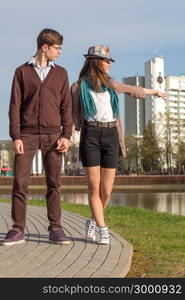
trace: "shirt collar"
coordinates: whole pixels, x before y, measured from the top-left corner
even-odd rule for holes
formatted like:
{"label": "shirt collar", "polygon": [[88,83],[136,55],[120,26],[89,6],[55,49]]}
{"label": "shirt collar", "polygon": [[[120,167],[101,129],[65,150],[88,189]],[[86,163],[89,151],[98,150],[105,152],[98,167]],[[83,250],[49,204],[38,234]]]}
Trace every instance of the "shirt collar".
{"label": "shirt collar", "polygon": [[[31,64],[36,67],[37,65],[34,57],[32,57],[28,62],[28,64]],[[49,61],[48,62],[47,67],[53,67],[54,69],[55,66],[53,62]]]}

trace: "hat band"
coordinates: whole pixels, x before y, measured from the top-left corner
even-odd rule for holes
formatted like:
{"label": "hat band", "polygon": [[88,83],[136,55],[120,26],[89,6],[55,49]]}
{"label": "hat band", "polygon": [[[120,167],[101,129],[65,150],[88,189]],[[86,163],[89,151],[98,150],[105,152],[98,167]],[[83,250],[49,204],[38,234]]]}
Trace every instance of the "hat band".
{"label": "hat band", "polygon": [[83,56],[91,58],[98,58],[107,59],[113,62],[116,62],[110,57],[105,55],[95,54],[86,54]]}

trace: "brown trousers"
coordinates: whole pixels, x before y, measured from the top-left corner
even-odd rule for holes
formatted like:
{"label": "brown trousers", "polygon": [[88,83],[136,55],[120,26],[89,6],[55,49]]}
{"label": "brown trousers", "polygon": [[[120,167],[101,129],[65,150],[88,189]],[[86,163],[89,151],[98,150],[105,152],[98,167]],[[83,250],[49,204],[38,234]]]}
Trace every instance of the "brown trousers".
{"label": "brown trousers", "polygon": [[37,150],[41,149],[44,168],[45,172],[47,187],[46,199],[47,201],[47,214],[50,225],[50,227],[61,227],[61,222],[60,187],[61,184],[60,179],[62,163],[62,155],[54,150],[56,146],[57,141],[60,136],[60,132],[56,134],[22,134],[21,137],[24,147],[24,154],[16,154],[14,160],[14,176],[12,196],[12,211],[13,227],[16,227],[24,231],[26,224],[26,198],[28,190],[28,186],[30,182],[30,176],[33,158]]}

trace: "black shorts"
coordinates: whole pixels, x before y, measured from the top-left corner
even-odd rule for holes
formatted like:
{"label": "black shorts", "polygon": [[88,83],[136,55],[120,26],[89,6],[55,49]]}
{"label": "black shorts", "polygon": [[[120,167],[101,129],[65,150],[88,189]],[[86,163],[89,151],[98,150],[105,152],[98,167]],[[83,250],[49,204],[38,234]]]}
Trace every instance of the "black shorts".
{"label": "black shorts", "polygon": [[83,166],[85,167],[100,166],[104,168],[117,168],[119,153],[119,141],[117,127],[107,128],[98,127],[87,125],[85,125],[81,138],[80,145],[80,155]]}

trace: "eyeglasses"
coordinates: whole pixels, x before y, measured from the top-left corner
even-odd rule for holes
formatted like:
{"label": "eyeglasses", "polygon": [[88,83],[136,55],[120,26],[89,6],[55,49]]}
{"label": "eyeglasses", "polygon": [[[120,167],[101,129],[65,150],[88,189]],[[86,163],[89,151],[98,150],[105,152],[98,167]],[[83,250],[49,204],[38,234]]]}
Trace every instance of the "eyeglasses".
{"label": "eyeglasses", "polygon": [[62,49],[62,47],[59,47],[52,45],[49,46],[52,47],[58,51],[61,51]]}

